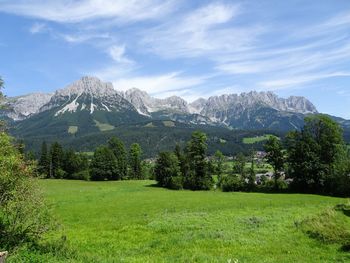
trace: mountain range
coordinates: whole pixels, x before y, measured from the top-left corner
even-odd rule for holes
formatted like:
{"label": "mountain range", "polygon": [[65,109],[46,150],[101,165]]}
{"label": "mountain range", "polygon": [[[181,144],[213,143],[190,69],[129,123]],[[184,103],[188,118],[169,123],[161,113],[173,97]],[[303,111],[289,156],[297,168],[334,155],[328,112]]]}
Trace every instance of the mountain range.
{"label": "mountain range", "polygon": [[[51,94],[38,93],[5,99],[5,110],[0,111],[0,117],[7,120],[15,137],[23,138],[58,138],[75,137],[113,131],[117,132],[121,126],[151,128],[160,124],[167,128],[182,127],[202,128],[214,127],[228,130],[259,130],[283,132],[302,128],[305,115],[318,114],[317,109],[310,101],[303,97],[292,96],[286,99],[282,98],[271,92],[253,92],[238,94],[227,94],[209,97],[208,99],[200,98],[190,104],[180,97],[174,96],[164,99],[154,98],[144,91],[134,88],[123,92],[115,89],[112,84],[104,82],[94,77],[85,77]],[[334,117],[344,128],[350,129],[349,121]]]}

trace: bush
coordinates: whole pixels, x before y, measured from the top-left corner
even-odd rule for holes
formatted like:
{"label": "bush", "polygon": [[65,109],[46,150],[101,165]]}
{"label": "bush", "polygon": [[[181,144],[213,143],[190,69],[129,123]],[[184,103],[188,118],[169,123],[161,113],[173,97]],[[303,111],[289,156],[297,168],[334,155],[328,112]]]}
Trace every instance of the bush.
{"label": "bush", "polygon": [[222,191],[226,192],[241,191],[243,188],[244,187],[244,183],[240,176],[235,175],[231,175],[223,178],[221,184]]}
{"label": "bush", "polygon": [[169,187],[170,189],[179,190],[183,188],[183,180],[182,176],[174,176],[176,177],[171,177],[169,184]]}
{"label": "bush", "polygon": [[70,179],[77,180],[82,180],[89,181],[90,179],[90,175],[89,170],[83,170],[85,171],[81,171],[73,174],[70,178]]}
{"label": "bush", "polygon": [[1,249],[7,249],[18,246],[25,242],[30,242],[34,243],[38,241],[43,234],[50,230],[53,225],[48,209],[44,201],[38,185],[38,181],[35,177],[35,173],[36,169],[35,165],[26,163],[24,158],[12,144],[11,138],[4,133],[0,133],[0,239]]}

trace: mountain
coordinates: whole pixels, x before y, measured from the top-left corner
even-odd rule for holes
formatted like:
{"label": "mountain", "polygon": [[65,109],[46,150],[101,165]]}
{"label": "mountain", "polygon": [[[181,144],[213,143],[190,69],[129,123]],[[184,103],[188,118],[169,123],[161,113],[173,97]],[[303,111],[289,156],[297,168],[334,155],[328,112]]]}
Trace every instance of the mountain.
{"label": "mountain", "polygon": [[56,91],[47,103],[40,107],[39,110],[28,118],[17,123],[14,130],[14,135],[27,136],[35,136],[43,133],[49,135],[53,134],[68,135],[84,134],[88,133],[114,129],[115,126],[127,123],[132,123],[144,121],[145,117],[139,114],[134,106],[120,95],[113,87],[111,83],[105,83],[96,78],[90,77],[83,77],[83,78],[64,88]]}
{"label": "mountain", "polygon": [[164,99],[153,98],[145,92],[135,88],[133,88],[123,93],[122,92],[123,97],[135,106],[135,107],[140,113],[148,116],[152,116],[152,113],[156,112],[183,113],[189,113],[188,105],[185,100],[177,96],[172,96],[168,98]]}
{"label": "mountain", "polygon": [[[154,121],[173,121],[177,127],[182,124],[203,128],[204,126],[217,127],[230,130],[234,129],[253,130],[267,130],[275,132],[285,132],[303,127],[305,115],[317,114],[317,109],[310,101],[303,97],[292,96],[288,98],[281,98],[271,92],[253,92],[238,94],[226,94],[218,96],[213,96],[206,99],[201,98],[191,103],[187,103],[184,99],[177,96],[162,99],[153,97],[141,90],[134,88],[123,92],[115,90],[111,83],[106,83],[94,77],[84,77],[62,89],[57,90],[54,94],[47,94],[39,93],[13,98],[8,98],[5,103],[8,109],[0,111],[0,117],[9,119],[15,122],[11,125],[13,136],[25,138],[58,136],[62,138],[68,136],[78,137],[88,134],[118,130],[121,125],[127,125],[131,126],[139,123],[152,126]],[[350,121],[334,117],[336,121],[342,125],[347,133],[350,128]]]}
{"label": "mountain", "polygon": [[2,116],[5,116],[12,120],[17,121],[23,120],[34,114],[38,113],[41,107],[49,102],[53,94],[39,93],[35,93],[22,96],[11,98],[6,98],[4,102],[6,110],[1,112],[0,112]]}
{"label": "mountain", "polygon": [[[161,99],[153,97],[141,90],[134,88],[123,92],[115,90],[111,83],[106,83],[94,77],[84,77],[52,94],[37,93],[13,98],[7,98],[5,102],[6,110],[0,110],[0,118],[10,120],[8,123],[13,136],[23,139],[30,149],[37,150],[42,141],[52,142],[57,140],[61,142],[67,147],[73,147],[78,150],[92,150],[112,136],[117,136],[123,139],[128,145],[134,142],[139,142],[145,150],[146,156],[154,156],[159,150],[171,150],[175,142],[183,144],[194,130],[202,130],[208,134],[209,151],[220,149],[226,154],[231,154],[235,151],[257,146],[247,146],[242,143],[242,138],[266,134],[282,135],[291,130],[300,129],[304,124],[305,116],[318,113],[314,105],[307,98],[294,96],[284,99],[271,92],[253,92],[238,94],[226,94],[205,99],[201,98],[189,103],[177,96]],[[330,116],[344,128],[345,138],[350,142],[350,121]]]}
{"label": "mountain", "polygon": [[280,98],[272,92],[257,92],[253,91],[248,93],[214,96],[207,99],[200,99],[193,102],[190,106],[193,110],[201,115],[209,118],[212,122],[225,125],[229,127],[248,129],[267,129],[288,130],[301,128],[303,124],[304,115],[317,113],[317,110],[313,104],[305,98],[292,96],[287,99]]}

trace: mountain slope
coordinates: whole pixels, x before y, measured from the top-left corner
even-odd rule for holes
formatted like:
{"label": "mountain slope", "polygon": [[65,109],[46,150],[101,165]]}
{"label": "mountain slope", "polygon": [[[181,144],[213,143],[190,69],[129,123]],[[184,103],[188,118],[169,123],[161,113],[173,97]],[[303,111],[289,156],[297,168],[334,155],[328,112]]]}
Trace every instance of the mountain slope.
{"label": "mountain slope", "polygon": [[22,96],[11,98],[6,98],[4,102],[6,110],[0,112],[1,115],[13,120],[16,121],[24,120],[34,114],[38,113],[41,107],[48,103],[53,95],[54,94],[38,93],[35,93]]}
{"label": "mountain slope", "polygon": [[40,108],[38,113],[18,123],[14,129],[14,133],[23,136],[35,136],[39,134],[57,134],[62,135],[77,134],[84,134],[92,132],[97,132],[107,128],[112,129],[116,126],[126,123],[132,123],[144,121],[145,117],[139,114],[133,105],[122,97],[115,91],[110,83],[104,83],[96,78],[84,77],[63,89],[56,91],[48,103],[47,103]]}
{"label": "mountain slope", "polygon": [[[6,103],[10,106],[7,110],[0,112],[2,118],[11,119],[15,122],[13,131],[16,136],[36,136],[40,134],[57,134],[64,136],[77,136],[85,134],[111,130],[120,125],[128,125],[153,120],[169,120],[191,125],[202,125],[224,127],[235,129],[285,131],[300,129],[303,125],[303,120],[306,115],[317,113],[317,109],[310,101],[303,97],[292,96],[286,99],[279,97],[271,92],[253,92],[238,94],[226,94],[219,96],[213,96],[206,99],[202,98],[190,103],[177,96],[161,99],[152,97],[145,92],[134,88],[124,92],[116,91],[111,83],[105,83],[95,77],[84,77],[62,89],[58,90],[53,94],[36,94],[8,99]],[[346,131],[350,129],[349,121],[338,118],[337,121],[344,127]]]}

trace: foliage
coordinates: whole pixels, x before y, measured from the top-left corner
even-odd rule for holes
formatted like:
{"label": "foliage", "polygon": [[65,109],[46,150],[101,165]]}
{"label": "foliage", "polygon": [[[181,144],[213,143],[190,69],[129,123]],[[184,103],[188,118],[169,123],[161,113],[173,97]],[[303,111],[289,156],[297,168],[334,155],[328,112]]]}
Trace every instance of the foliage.
{"label": "foliage", "polygon": [[233,172],[234,174],[238,174],[244,177],[245,175],[245,173],[246,157],[241,153],[236,156],[236,159],[233,165]]}
{"label": "foliage", "polygon": [[222,153],[222,152],[218,150],[218,151],[215,152],[214,157],[214,172],[217,174],[219,183],[221,182],[223,173],[224,171],[224,167],[225,157]]}
{"label": "foliage", "polygon": [[184,180],[184,188],[194,190],[206,190],[210,189],[213,185],[213,180],[211,176],[208,172],[208,165],[206,160],[207,142],[206,144],[207,139],[206,135],[201,132],[197,131],[192,134],[191,140],[188,143],[187,148],[186,157],[189,164],[189,171]]}
{"label": "foliage", "polygon": [[62,168],[64,156],[63,148],[62,147],[58,142],[55,142],[51,145],[50,154],[51,161],[50,166],[50,170],[49,177],[52,178],[63,178],[64,174]]}
{"label": "foliage", "polygon": [[296,131],[289,134],[287,138],[288,152],[288,171],[289,175],[293,180],[293,186],[297,191],[317,193],[338,194],[348,194],[350,191],[350,179],[348,175],[348,157],[344,141],[343,142],[342,131],[338,124],[325,115],[318,115],[316,116],[305,118],[305,126],[300,132]]}
{"label": "foliage", "polygon": [[48,151],[47,143],[44,141],[42,144],[40,158],[38,163],[39,173],[45,175],[45,177],[49,177],[50,173],[51,157]]}
{"label": "foliage", "polygon": [[135,143],[133,143],[130,148],[129,153],[129,161],[130,173],[129,171],[130,178],[135,179],[143,179],[142,168],[141,164],[141,160],[142,150],[139,144]]}
{"label": "foliage", "polygon": [[[89,167],[88,158],[85,154],[81,153],[77,153],[73,150],[71,149],[64,152],[64,157],[63,161],[62,168],[66,174],[67,175],[63,178],[70,179],[77,179],[77,177],[83,177],[85,181],[87,179],[86,175],[86,171],[88,171]],[[83,175],[84,173],[85,171],[85,175]]]}
{"label": "foliage", "polygon": [[273,167],[274,171],[274,176],[276,187],[277,189],[277,182],[281,175],[281,172],[283,172],[285,159],[284,158],[283,147],[281,141],[275,137],[274,136],[270,136],[264,147],[265,150],[267,154],[266,158],[268,163]]}
{"label": "foliage", "polygon": [[127,154],[124,144],[121,140],[116,137],[112,137],[108,142],[109,149],[110,148],[113,152],[113,153],[117,160],[119,177],[122,179],[126,179],[128,175],[127,174],[128,167]]}
{"label": "foliage", "polygon": [[116,180],[120,179],[120,175],[118,172],[117,160],[113,153],[111,149],[106,146],[101,146],[96,149],[91,164],[91,180],[97,181],[112,180]]}
{"label": "foliage", "polygon": [[229,175],[224,177],[223,178],[221,184],[222,191],[226,192],[243,191],[245,183],[241,176],[237,175]]}
{"label": "foliage", "polygon": [[155,179],[158,183],[160,186],[172,189],[181,189],[182,187],[182,176],[180,170],[178,157],[173,153],[171,152],[161,152],[158,157],[156,161],[154,172],[155,174]]}
{"label": "foliage", "polygon": [[35,176],[36,167],[32,164],[25,161],[23,156],[19,152],[13,145],[10,137],[4,133],[0,133],[0,249],[8,249],[20,245],[25,242],[37,242],[43,234],[50,230],[52,223],[50,215],[39,188]]}

